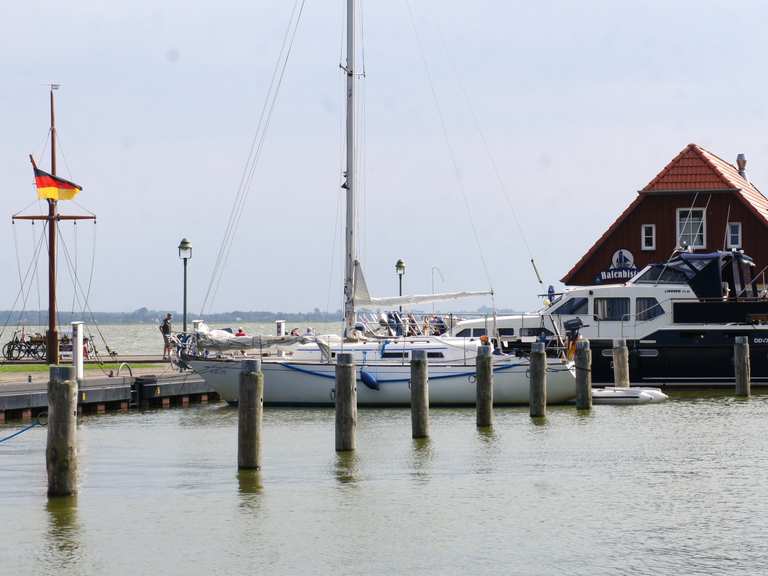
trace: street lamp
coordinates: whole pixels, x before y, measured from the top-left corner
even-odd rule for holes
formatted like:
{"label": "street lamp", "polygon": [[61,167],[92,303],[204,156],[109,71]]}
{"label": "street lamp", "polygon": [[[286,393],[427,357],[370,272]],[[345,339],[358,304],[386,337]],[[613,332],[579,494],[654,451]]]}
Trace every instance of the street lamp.
{"label": "street lamp", "polygon": [[[395,266],[395,269],[399,279],[399,296],[402,296],[402,287],[403,277],[405,273],[405,264],[402,259],[398,259]],[[402,313],[402,306],[399,306],[400,313]]]}
{"label": "street lamp", "polygon": [[178,247],[179,257],[183,262],[183,332],[187,333],[187,262],[192,256],[192,244],[185,238],[183,238]]}

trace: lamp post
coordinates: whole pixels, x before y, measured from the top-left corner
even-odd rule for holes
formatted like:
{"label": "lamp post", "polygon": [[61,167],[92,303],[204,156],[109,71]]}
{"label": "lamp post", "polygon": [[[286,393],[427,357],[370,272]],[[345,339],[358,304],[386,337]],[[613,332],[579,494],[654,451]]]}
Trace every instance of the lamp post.
{"label": "lamp post", "polygon": [[187,265],[188,261],[192,256],[192,244],[185,238],[183,238],[178,247],[179,257],[183,262],[183,332],[187,333]]}
{"label": "lamp post", "polygon": [[[437,271],[443,284],[445,281],[444,277],[441,271],[437,266],[433,265],[431,268],[431,292],[433,296],[435,293],[435,272]],[[435,309],[435,304],[433,301],[432,306],[433,310],[432,311],[434,315]]]}
{"label": "lamp post", "polygon": [[[402,296],[402,289],[403,277],[405,273],[405,263],[402,259],[398,259],[396,263],[395,269],[399,279],[399,296]],[[402,313],[402,304],[399,308],[400,313]]]}

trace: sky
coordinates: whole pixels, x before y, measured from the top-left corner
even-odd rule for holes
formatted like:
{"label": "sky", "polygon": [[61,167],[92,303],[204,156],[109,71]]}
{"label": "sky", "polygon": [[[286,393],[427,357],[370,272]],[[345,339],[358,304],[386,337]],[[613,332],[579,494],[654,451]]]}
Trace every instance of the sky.
{"label": "sky", "polygon": [[[362,123],[360,256],[372,296],[397,294],[396,260],[406,261],[405,293],[438,291],[494,289],[498,308],[534,309],[541,291],[529,261],[534,257],[546,285],[557,283],[641,189],[689,142],[697,143],[732,162],[740,151],[747,155],[749,176],[758,187],[768,187],[768,131],[763,54],[768,54],[768,6],[760,2],[696,1],[638,1],[362,0],[365,77],[360,84]],[[57,81],[57,125],[60,147],[59,174],[84,186],[77,202],[98,215],[97,224],[62,225],[62,236],[84,289],[91,280],[90,305],[95,310],[182,309],[182,267],[176,247],[183,236],[194,245],[188,273],[190,311],[200,311],[293,5],[291,0],[148,1],[29,1],[0,3],[0,168],[4,181],[0,202],[0,309],[11,309],[19,291],[19,277],[33,261],[36,229],[27,223],[11,224],[11,214],[38,212],[28,154],[47,170],[48,84]],[[332,311],[341,307],[341,131],[344,78],[339,66],[345,0],[306,0],[281,90],[220,287],[208,310]],[[45,306],[45,264],[40,260],[40,289],[33,280],[25,307]],[[72,278],[60,258],[60,307],[72,308]],[[457,306],[471,308],[491,303],[481,297]],[[83,208],[62,202],[62,212],[79,214]]]}

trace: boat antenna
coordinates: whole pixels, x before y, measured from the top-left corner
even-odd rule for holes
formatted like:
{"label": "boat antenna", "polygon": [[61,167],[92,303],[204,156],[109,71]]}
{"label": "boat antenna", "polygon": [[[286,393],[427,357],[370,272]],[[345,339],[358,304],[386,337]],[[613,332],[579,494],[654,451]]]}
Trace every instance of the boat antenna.
{"label": "boat antenna", "polygon": [[727,246],[729,222],[730,217],[731,203],[729,202],[725,221],[723,241],[723,251],[725,251]]}
{"label": "boat antenna", "polygon": [[535,262],[533,258],[532,257],[530,261],[531,263],[534,271],[539,283],[543,286],[543,281],[540,274],[538,270]]}

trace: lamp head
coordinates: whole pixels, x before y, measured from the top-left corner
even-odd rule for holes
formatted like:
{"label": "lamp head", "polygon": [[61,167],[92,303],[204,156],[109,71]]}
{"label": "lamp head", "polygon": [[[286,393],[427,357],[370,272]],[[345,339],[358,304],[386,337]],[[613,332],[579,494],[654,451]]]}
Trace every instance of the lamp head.
{"label": "lamp head", "polygon": [[192,246],[190,242],[185,238],[183,238],[180,243],[178,247],[179,254],[179,258],[183,260],[191,259],[192,255]]}
{"label": "lamp head", "polygon": [[405,263],[402,259],[398,259],[395,266],[396,272],[398,275],[403,276],[405,273]]}

